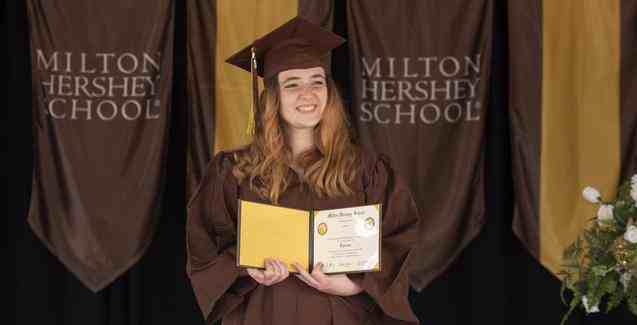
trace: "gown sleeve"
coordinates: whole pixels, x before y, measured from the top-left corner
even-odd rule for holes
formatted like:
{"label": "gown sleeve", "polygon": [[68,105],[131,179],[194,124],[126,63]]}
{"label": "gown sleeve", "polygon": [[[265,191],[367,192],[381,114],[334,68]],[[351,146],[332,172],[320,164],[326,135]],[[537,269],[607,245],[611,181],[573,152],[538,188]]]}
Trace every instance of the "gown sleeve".
{"label": "gown sleeve", "polygon": [[408,298],[409,288],[407,262],[411,255],[411,251],[416,242],[417,236],[418,211],[412,195],[405,182],[395,174],[386,156],[379,156],[374,158],[363,175],[363,183],[367,204],[381,203],[383,211],[382,219],[381,266],[381,272],[362,273],[352,277],[353,281],[360,285],[368,295],[372,297],[376,303],[381,309],[388,323],[403,321],[407,323],[418,323],[418,320],[411,310]]}
{"label": "gown sleeve", "polygon": [[256,282],[249,277],[236,266],[236,209],[238,194],[238,185],[235,178],[231,173],[232,165],[230,161],[229,154],[221,152],[211,161],[201,182],[188,204],[188,218],[186,227],[187,263],[187,272],[198,304],[207,323],[211,323],[223,317],[243,303],[246,295],[257,286]]}

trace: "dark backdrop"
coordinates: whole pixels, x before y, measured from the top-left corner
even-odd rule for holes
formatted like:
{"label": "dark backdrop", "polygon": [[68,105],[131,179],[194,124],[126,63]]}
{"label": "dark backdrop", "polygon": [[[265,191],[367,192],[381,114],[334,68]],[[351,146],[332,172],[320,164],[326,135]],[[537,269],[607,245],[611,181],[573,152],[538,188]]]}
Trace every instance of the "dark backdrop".
{"label": "dark backdrop", "polygon": [[[4,70],[8,80],[8,98],[2,125],[3,136],[9,148],[5,176],[8,192],[8,232],[9,252],[15,253],[13,261],[7,258],[7,267],[14,266],[15,278],[8,278],[14,289],[15,324],[82,325],[104,325],[173,324],[194,325],[203,323],[185,274],[185,247],[184,243],[186,130],[185,107],[185,42],[186,38],[185,1],[177,1],[174,93],[166,188],[160,221],[153,243],[144,258],[109,287],[96,294],[83,287],[36,238],[26,223],[31,183],[33,149],[29,38],[25,3],[21,0],[5,1],[3,23],[6,27]],[[410,296],[413,308],[424,324],[558,324],[566,308],[559,299],[560,282],[529,256],[511,231],[512,207],[512,188],[507,106],[508,80],[506,0],[496,1],[493,73],[488,119],[487,156],[486,164],[487,221],[481,233],[445,273],[420,293],[412,292]],[[567,324],[635,324],[637,318],[633,318],[623,306],[609,315],[597,314],[585,318],[582,312],[576,312]],[[337,32],[345,35],[345,1],[338,1],[335,19]],[[335,75],[347,99],[349,81],[346,68]],[[334,63],[343,66],[347,63],[347,50],[344,46],[334,54]]]}

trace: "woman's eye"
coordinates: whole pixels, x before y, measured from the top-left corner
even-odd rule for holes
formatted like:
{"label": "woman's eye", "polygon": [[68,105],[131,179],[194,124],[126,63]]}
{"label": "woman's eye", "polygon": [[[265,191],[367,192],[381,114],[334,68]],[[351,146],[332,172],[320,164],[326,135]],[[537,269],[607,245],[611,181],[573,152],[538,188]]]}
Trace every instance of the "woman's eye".
{"label": "woman's eye", "polygon": [[324,85],[324,81],[320,80],[316,80],[318,81],[314,81],[313,84],[316,85]]}
{"label": "woman's eye", "polygon": [[286,89],[293,89],[299,86],[298,85],[298,84],[293,83],[291,84],[287,84],[283,87]]}

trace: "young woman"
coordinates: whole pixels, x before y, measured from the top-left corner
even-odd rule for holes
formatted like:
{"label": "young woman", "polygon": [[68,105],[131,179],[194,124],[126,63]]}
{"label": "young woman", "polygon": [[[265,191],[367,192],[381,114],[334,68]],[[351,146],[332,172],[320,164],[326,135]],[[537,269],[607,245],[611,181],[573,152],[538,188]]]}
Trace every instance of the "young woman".
{"label": "young woman", "polygon": [[[274,324],[279,325],[296,324],[418,324],[407,299],[409,289],[407,260],[416,235],[417,211],[411,195],[404,182],[396,176],[386,157],[368,154],[352,142],[342,101],[323,59],[330,50],[344,42],[339,37],[298,17],[257,41],[230,59],[231,63],[264,77],[265,86],[254,114],[254,139],[247,147],[231,152],[219,152],[209,165],[207,172],[188,206],[189,217],[187,227],[188,273],[199,305],[208,323],[223,319],[223,324]],[[290,266],[274,257],[264,262],[265,270],[236,267],[237,203],[238,199],[306,210],[323,210],[382,203],[381,272],[329,275],[323,273],[319,264],[309,273],[297,264]],[[299,272],[291,275],[288,266]]]}

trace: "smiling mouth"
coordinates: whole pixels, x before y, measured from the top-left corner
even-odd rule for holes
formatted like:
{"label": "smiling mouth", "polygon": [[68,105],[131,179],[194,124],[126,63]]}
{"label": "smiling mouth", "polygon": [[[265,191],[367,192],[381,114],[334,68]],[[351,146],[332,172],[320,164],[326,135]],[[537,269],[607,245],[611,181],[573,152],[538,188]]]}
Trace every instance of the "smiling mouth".
{"label": "smiling mouth", "polygon": [[301,105],[296,107],[296,110],[302,112],[311,112],[315,110],[317,106],[315,105]]}

